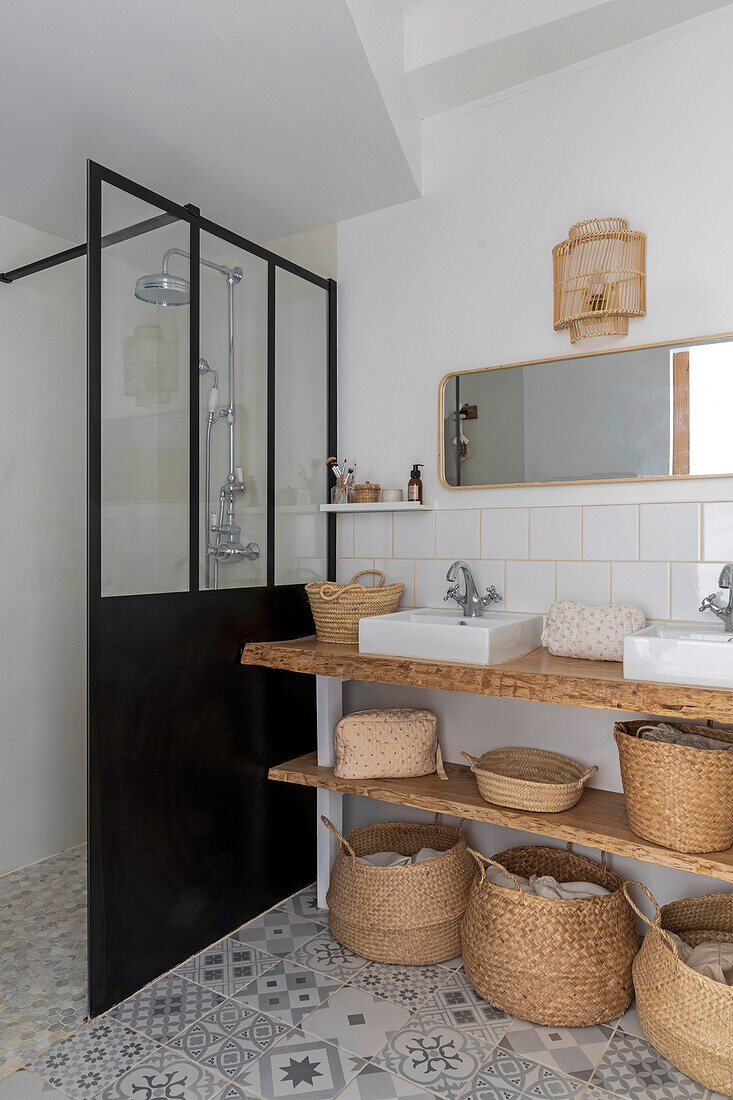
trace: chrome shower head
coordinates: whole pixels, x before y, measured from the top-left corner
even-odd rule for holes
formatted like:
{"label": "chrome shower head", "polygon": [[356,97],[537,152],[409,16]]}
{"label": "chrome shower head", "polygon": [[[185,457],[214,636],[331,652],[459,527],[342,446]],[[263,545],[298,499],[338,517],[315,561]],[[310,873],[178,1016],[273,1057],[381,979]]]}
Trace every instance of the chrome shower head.
{"label": "chrome shower head", "polygon": [[164,306],[176,306],[190,304],[190,285],[187,279],[164,271],[160,273],[141,276],[135,283],[135,297],[147,303]]}

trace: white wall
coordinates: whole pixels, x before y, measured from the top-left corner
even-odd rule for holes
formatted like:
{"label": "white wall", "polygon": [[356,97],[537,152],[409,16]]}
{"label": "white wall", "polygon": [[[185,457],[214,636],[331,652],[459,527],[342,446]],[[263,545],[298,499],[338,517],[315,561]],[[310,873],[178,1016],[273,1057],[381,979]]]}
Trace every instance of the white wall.
{"label": "white wall", "polygon": [[[648,316],[631,324],[627,339],[590,341],[581,351],[712,334],[733,329],[731,274],[733,210],[728,190],[733,154],[721,135],[728,133],[733,76],[729,63],[733,10],[708,17],[686,33],[487,104],[478,104],[424,124],[424,198],[341,224],[338,231],[340,309],[340,453],[359,460],[360,475],[385,485],[406,485],[411,462],[424,462],[425,497],[438,502],[436,517],[411,517],[412,529],[380,521],[358,526],[340,521],[341,576],[376,561],[394,579],[405,580],[418,603],[441,602],[444,567],[454,556],[478,559],[482,584],[506,582],[510,607],[542,611],[556,595],[638,599],[651,617],[691,617],[697,593],[733,553],[732,479],[484,490],[448,490],[437,479],[438,383],[445,372],[568,354],[569,337],[552,329],[552,248],[575,222],[590,216],[622,215],[648,235]],[[611,733],[615,714],[355,684],[347,692],[351,707],[426,700],[439,711],[451,761],[464,746],[471,751],[511,742],[543,744],[601,764],[597,785],[621,789]],[[712,889],[710,880],[616,860],[619,870],[644,878],[663,900]],[[351,800],[347,814],[351,823],[395,811],[363,800]],[[511,845],[516,834],[473,828],[487,851]],[[689,501],[693,507],[673,510],[639,506]],[[622,512],[593,506],[627,504]]]}
{"label": "white wall", "polygon": [[[84,260],[74,261],[9,286],[0,284],[0,321],[5,399],[0,403],[0,499],[3,517],[3,545],[0,557],[0,607],[3,615],[0,636],[0,873],[34,861],[85,840],[86,765],[85,760],[85,434],[86,430]],[[8,219],[0,217],[0,268],[6,270],[67,247],[69,243]]]}

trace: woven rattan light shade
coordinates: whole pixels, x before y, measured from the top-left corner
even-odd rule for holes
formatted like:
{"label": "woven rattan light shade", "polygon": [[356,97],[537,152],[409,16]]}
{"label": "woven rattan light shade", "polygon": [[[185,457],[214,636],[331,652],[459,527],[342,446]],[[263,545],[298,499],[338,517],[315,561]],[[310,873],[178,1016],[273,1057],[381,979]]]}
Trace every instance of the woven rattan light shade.
{"label": "woven rattan light shade", "polygon": [[567,239],[553,248],[554,326],[556,330],[569,329],[571,342],[590,337],[628,334],[628,317],[640,317],[646,314],[645,281],[645,234],[630,229],[627,220],[620,218],[589,219],[571,227]]}

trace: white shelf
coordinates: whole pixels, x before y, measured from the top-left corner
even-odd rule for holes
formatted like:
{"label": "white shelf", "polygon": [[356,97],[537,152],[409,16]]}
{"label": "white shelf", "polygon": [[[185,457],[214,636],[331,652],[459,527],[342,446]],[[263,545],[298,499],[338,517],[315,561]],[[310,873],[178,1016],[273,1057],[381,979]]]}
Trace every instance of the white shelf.
{"label": "white shelf", "polygon": [[405,512],[428,512],[434,510],[435,506],[434,501],[426,501],[421,504],[413,501],[403,501],[399,502],[354,503],[340,504],[320,504],[320,512],[337,513]]}

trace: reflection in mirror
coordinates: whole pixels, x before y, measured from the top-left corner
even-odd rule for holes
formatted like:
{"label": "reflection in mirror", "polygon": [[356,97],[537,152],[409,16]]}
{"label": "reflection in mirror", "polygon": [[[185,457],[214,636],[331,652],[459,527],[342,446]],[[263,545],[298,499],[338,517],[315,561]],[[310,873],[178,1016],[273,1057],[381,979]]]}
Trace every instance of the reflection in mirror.
{"label": "reflection in mirror", "polygon": [[683,344],[669,344],[448,375],[441,389],[441,474],[448,487],[466,487],[689,476],[718,476],[733,473],[733,437],[716,425],[710,413],[725,397],[733,371],[733,338],[721,337]]}

